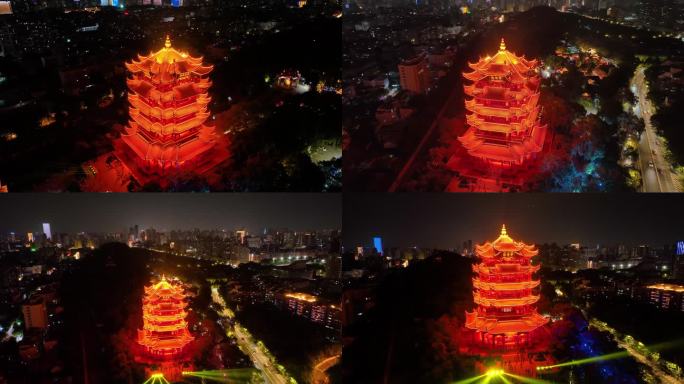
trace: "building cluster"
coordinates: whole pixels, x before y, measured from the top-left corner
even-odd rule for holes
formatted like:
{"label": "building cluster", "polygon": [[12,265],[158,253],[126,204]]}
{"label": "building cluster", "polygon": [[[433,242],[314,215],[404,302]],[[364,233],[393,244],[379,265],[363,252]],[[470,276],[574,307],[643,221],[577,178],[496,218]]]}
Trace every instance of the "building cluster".
{"label": "building cluster", "polygon": [[419,94],[427,93],[430,89],[432,80],[432,76],[427,58],[425,54],[420,54],[419,56],[400,62],[398,68],[401,89],[414,93]]}
{"label": "building cluster", "polygon": [[250,233],[245,230],[230,231],[206,230],[161,232],[153,229],[140,231],[137,238],[131,239],[129,234],[129,245],[145,247],[164,251],[180,255],[208,259],[236,266],[243,263],[254,262],[266,262],[278,265],[286,265],[300,261],[305,262],[325,259],[339,247],[339,231],[333,230],[311,231],[299,231],[267,229],[260,233]]}
{"label": "building cluster", "polygon": [[0,252],[19,253],[26,251],[45,253],[53,253],[63,257],[73,256],[76,251],[83,249],[93,249],[101,244],[109,242],[124,242],[126,238],[123,233],[88,233],[84,232],[72,233],[57,232],[51,233],[49,223],[45,223],[42,228],[34,231],[22,233],[11,232],[0,238]]}
{"label": "building cluster", "polygon": [[391,0],[377,1],[357,0],[347,2],[351,5],[357,5],[362,8],[396,7],[400,8],[413,6],[446,10],[456,10],[468,14],[475,12],[481,12],[493,9],[499,12],[507,13],[514,12],[523,12],[535,6],[548,6],[564,12],[574,12],[591,16],[605,17],[614,20],[618,20],[627,24],[651,29],[667,31],[683,31],[684,12],[680,1],[676,0],[471,0],[445,1],[429,1]]}
{"label": "building cluster", "polygon": [[273,296],[273,304],[282,309],[287,309],[289,312],[305,318],[315,323],[320,324],[328,328],[337,330],[340,329],[340,317],[341,312],[339,303],[325,301],[321,301],[315,296],[309,294],[296,292],[276,295]]}
{"label": "building cluster", "polygon": [[598,302],[605,302],[619,298],[629,300],[636,304],[647,304],[660,311],[684,311],[684,305],[682,301],[684,293],[684,277],[675,278],[669,277],[654,269],[649,265],[640,265],[627,270],[614,270],[606,268],[597,270],[587,269],[572,272],[561,271],[547,272],[547,279],[554,287],[572,287],[568,290],[557,289],[556,293],[562,296],[567,296],[577,303],[590,306]]}
{"label": "building cluster", "polygon": [[[408,13],[403,9],[385,9],[377,13],[355,12],[349,22],[343,25],[345,41],[343,55],[344,85],[343,100],[345,104],[364,109],[358,118],[376,117],[362,124],[372,128],[383,148],[390,150],[400,146],[400,142],[409,126],[415,108],[410,101],[417,96],[429,94],[442,78],[446,77],[457,56],[459,35],[463,28],[457,20],[446,26],[441,21],[444,16],[440,11],[432,8]],[[359,122],[345,122],[345,130]]]}
{"label": "building cluster", "polygon": [[[540,264],[546,273],[563,275],[563,281],[573,287],[573,293],[585,300],[607,299],[619,296],[632,298],[638,302],[649,303],[661,309],[681,310],[682,306],[681,298],[684,292],[681,288],[684,277],[684,242],[656,247],[644,245],[629,246],[622,244],[611,246],[587,246],[579,244],[539,244],[534,264]],[[374,305],[375,297],[373,292],[378,280],[394,268],[404,268],[414,261],[422,260],[434,254],[437,250],[417,247],[403,248],[387,246],[378,248],[374,245],[366,247],[360,246],[343,254],[342,278],[346,288],[343,297],[343,323],[350,323],[357,314],[363,314]],[[455,257],[482,258],[472,240],[467,240],[459,247],[446,251]],[[549,278],[550,282],[555,283],[555,278]]]}
{"label": "building cluster", "polygon": [[[643,244],[631,246],[623,244],[608,246],[597,245],[590,246],[577,243],[561,245],[553,243],[539,244],[539,260],[548,270],[574,272],[587,269],[603,269],[615,271],[639,270],[650,271],[660,277],[676,279],[684,278],[684,248],[678,250],[678,243],[655,247]],[[356,278],[367,275],[371,272],[394,267],[402,267],[413,260],[419,260],[424,259],[433,253],[435,249],[414,247],[406,248],[387,246],[378,249],[374,246],[360,246],[345,253],[343,277]],[[475,246],[472,240],[465,240],[460,247],[456,247],[448,250],[464,257],[476,257]]]}
{"label": "building cluster", "polygon": [[642,290],[648,292],[648,301],[659,308],[665,310],[672,310],[684,312],[684,285],[661,283],[659,284],[654,284],[643,287]]}
{"label": "building cluster", "polygon": [[682,89],[684,89],[684,60],[680,57],[672,57],[657,64],[650,66],[645,72],[649,85],[649,96],[654,103],[658,105],[660,111],[664,111],[673,106],[677,101],[681,100],[684,96]]}
{"label": "building cluster", "polygon": [[69,9],[86,9],[96,7],[111,7],[124,8],[128,6],[168,6],[172,7],[191,6],[196,6],[212,4],[215,0],[46,0],[42,1],[22,0],[7,0],[0,3],[7,3],[6,8],[9,13],[13,13],[32,12],[50,8],[60,9],[64,8]]}
{"label": "building cluster", "polygon": [[[12,232],[0,239],[0,252],[15,253],[29,252],[43,254],[54,254],[58,259],[77,258],[105,243],[114,242],[126,243],[132,247],[146,248],[182,256],[193,257],[237,266],[243,263],[256,262],[285,266],[295,263],[314,263],[325,264],[331,256],[339,253],[340,230],[295,231],[286,229],[275,229],[267,228],[260,232],[252,233],[244,229],[234,230],[178,230],[162,231],[152,228],[142,229],[137,225],[133,226],[126,232],[90,233],[83,232],[75,233],[51,232],[49,223],[45,223],[42,230],[20,234]],[[340,274],[338,266],[336,274]]]}
{"label": "building cluster", "polygon": [[228,283],[228,295],[231,301],[240,305],[269,305],[297,316],[335,332],[339,330],[341,325],[341,311],[339,298],[342,288],[340,283],[339,272],[341,268],[341,260],[339,255],[330,257],[327,268],[332,268],[334,272],[319,276],[311,273],[302,274],[302,270],[306,268],[302,263],[298,266],[286,267],[262,268],[245,273],[242,277]]}
{"label": "building cluster", "polygon": [[565,1],[550,2],[558,10],[574,12],[593,17],[598,17],[606,20],[649,30],[670,33],[681,33],[684,29],[683,23],[684,19],[684,10],[679,0],[630,0],[626,1],[610,0]]}
{"label": "building cluster", "polygon": [[61,254],[47,250],[32,250],[29,248],[10,252],[4,249],[0,253],[0,331],[3,335],[2,342],[13,341],[17,343],[17,356],[23,364],[30,366],[34,364],[59,368],[61,366],[54,362],[60,337],[63,330],[63,309],[59,295],[60,279],[69,266],[60,266]]}
{"label": "building cluster", "polygon": [[[63,309],[59,295],[61,280],[78,266],[79,260],[109,241],[128,242],[133,246],[171,253],[176,243],[183,256],[222,262],[235,265],[246,263],[238,268],[231,268],[230,295],[240,304],[261,304],[268,305],[317,325],[328,332],[332,341],[339,336],[341,313],[339,302],[341,290],[341,258],[339,254],[339,230],[297,231],[268,229],[254,233],[244,229],[229,231],[161,231],[131,226],[126,232],[103,234],[65,234],[49,223],[43,223],[36,231],[23,234],[10,233],[0,238],[0,331],[3,335],[3,343],[15,339],[17,351],[5,355],[26,367],[37,366],[60,370],[64,365],[57,359],[59,339],[64,335]],[[191,337],[187,332],[186,313],[186,295],[190,294],[178,280],[163,277],[145,289],[142,320],[137,339],[138,362],[142,364],[159,363],[167,378],[180,376],[179,364],[165,364],[170,357],[176,362],[183,360],[183,351]],[[244,249],[239,258],[226,248]],[[268,258],[269,262],[251,263],[247,261],[263,261]],[[208,269],[216,263],[207,262]]]}
{"label": "building cluster", "polygon": [[658,247],[652,247],[648,245],[627,246],[623,244],[612,246],[586,246],[579,244],[570,244],[561,246],[556,244],[541,244],[540,249],[540,260],[550,269],[555,270],[576,271],[586,269],[605,269],[618,271],[623,270],[637,269],[648,270],[668,278],[679,278],[684,277],[684,259],[676,253],[675,244]]}
{"label": "building cluster", "polygon": [[[0,57],[6,57],[22,62],[19,70],[3,71],[0,78],[6,83],[0,95],[5,102],[4,107],[14,106],[18,108],[36,103],[45,109],[45,115],[55,111],[50,108],[50,100],[40,96],[42,92],[27,93],[25,79],[55,70],[60,80],[61,89],[67,94],[82,98],[83,109],[97,107],[113,91],[112,98],[117,99],[125,96],[125,88],[113,89],[111,85],[103,85],[103,79],[113,85],[112,78],[125,76],[124,61],[148,47],[150,36],[163,36],[172,31],[176,40],[191,41],[197,50],[202,52],[205,58],[214,62],[226,60],[230,52],[277,32],[286,31],[290,26],[283,23],[284,15],[263,8],[264,17],[259,20],[239,16],[240,9],[236,10],[225,4],[216,4],[201,1],[198,7],[169,8],[165,7],[140,7],[123,10],[108,7],[71,11],[47,10],[43,12],[18,12],[11,16],[0,17]],[[25,1],[32,6],[40,7],[51,2]],[[56,2],[55,7],[63,7],[63,1]],[[47,87],[47,83],[37,87]],[[15,9],[22,7],[15,4]]]}

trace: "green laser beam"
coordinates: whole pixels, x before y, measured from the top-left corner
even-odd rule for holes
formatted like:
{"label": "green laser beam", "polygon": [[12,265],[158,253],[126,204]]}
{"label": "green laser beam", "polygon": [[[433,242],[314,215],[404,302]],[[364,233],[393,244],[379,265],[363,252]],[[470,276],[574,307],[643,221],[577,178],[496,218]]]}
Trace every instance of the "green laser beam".
{"label": "green laser beam", "polygon": [[239,369],[217,370],[187,371],[181,372],[183,376],[195,377],[206,380],[223,383],[229,383],[244,382],[248,381],[257,370],[252,368],[240,368]]}
{"label": "green laser beam", "polygon": [[[624,351],[615,352],[603,355],[586,358],[562,363],[548,366],[543,366],[536,368],[540,371],[558,367],[586,364],[627,357],[631,355],[628,351],[624,350]],[[640,347],[645,349],[647,352],[651,352],[671,348],[675,348],[684,345],[684,339],[680,339],[656,344],[650,346],[640,345]],[[632,348],[637,348],[639,347],[629,346]]]}
{"label": "green laser beam", "polygon": [[242,368],[240,369],[219,370],[197,371],[186,371],[182,372],[183,375],[190,376],[217,377],[244,377],[249,376],[257,370],[250,368]]}
{"label": "green laser beam", "polygon": [[506,384],[511,384],[513,383],[509,380],[502,374],[503,375],[499,376],[502,381]]}
{"label": "green laser beam", "polygon": [[197,377],[203,380],[229,384],[242,383],[246,382],[248,380],[247,378],[241,379],[231,378],[209,377],[191,376],[193,377]]}
{"label": "green laser beam", "polygon": [[552,368],[569,366],[574,365],[578,365],[617,359],[626,357],[630,355],[628,351],[621,351],[603,355],[586,358],[557,364],[548,366],[544,366],[538,367],[538,370],[541,371]]}
{"label": "green laser beam", "polygon": [[506,372],[506,373],[503,374],[514,378],[516,378],[515,379],[524,383],[531,384],[552,384],[554,383],[548,381],[537,379],[526,377],[521,376]]}
{"label": "green laser beam", "polygon": [[465,379],[456,382],[450,383],[453,384],[470,384],[475,382],[486,376],[486,375],[483,374],[481,375]]}
{"label": "green laser beam", "polygon": [[168,380],[166,379],[162,373],[154,373],[142,384],[170,384]]}
{"label": "green laser beam", "polygon": [[673,348],[678,347],[684,345],[684,339],[679,339],[677,340],[664,342],[656,344],[649,346],[642,346],[649,351],[655,351],[669,348]]}

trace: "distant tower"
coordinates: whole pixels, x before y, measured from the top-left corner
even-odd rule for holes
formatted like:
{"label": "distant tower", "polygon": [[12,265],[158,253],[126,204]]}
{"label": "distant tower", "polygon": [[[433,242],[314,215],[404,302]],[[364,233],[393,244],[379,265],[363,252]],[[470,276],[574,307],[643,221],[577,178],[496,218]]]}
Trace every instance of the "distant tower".
{"label": "distant tower", "polygon": [[145,287],[145,295],[143,299],[143,329],[138,330],[138,342],[149,356],[157,358],[172,358],[180,354],[183,350],[193,339],[188,330],[185,318],[187,316],[184,290],[178,283],[167,281],[163,276],[159,282],[149,287]]}
{"label": "distant tower", "polygon": [[378,255],[383,255],[383,249],[382,238],[380,237],[373,237],[373,246]]}
{"label": "distant tower", "polygon": [[155,180],[164,186],[168,180],[164,177],[172,172],[184,170],[199,174],[206,172],[225,160],[228,156],[227,148],[218,145],[213,129],[204,124],[211,115],[207,107],[211,99],[207,91],[212,84],[207,75],[213,70],[213,66],[202,65],[202,57],[196,58],[172,48],[168,35],[164,47],[155,53],[151,53],[147,56],[138,55],[138,59],[125,64],[131,76],[127,80],[129,91],[128,98],[130,105],[130,121],[122,137],[115,142],[116,154],[128,167],[138,181],[142,184]]}
{"label": "distant tower", "polygon": [[52,240],[52,236],[50,224],[48,223],[43,223],[42,225],[44,234],[45,234],[47,240]]}
{"label": "distant tower", "polygon": [[499,237],[495,241],[476,246],[475,252],[480,261],[472,267],[476,275],[473,279],[473,294],[476,307],[473,312],[466,312],[466,328],[475,331],[475,343],[500,349],[517,348],[532,344],[532,336],[535,330],[549,321],[537,313],[535,305],[540,296],[533,292],[540,284],[540,280],[534,280],[532,275],[539,270],[540,266],[531,264],[531,259],[539,253],[535,246],[515,241],[508,235],[504,224]]}
{"label": "distant tower", "polygon": [[470,155],[492,164],[506,166],[519,165],[542,150],[546,134],[547,127],[540,124],[538,103],[540,80],[535,71],[538,64],[536,60],[527,60],[508,51],[502,38],[499,50],[493,57],[489,56],[469,65],[474,71],[462,75],[473,83],[464,86],[464,93],[471,98],[465,101],[465,108],[470,112],[467,116],[468,130],[458,139]]}

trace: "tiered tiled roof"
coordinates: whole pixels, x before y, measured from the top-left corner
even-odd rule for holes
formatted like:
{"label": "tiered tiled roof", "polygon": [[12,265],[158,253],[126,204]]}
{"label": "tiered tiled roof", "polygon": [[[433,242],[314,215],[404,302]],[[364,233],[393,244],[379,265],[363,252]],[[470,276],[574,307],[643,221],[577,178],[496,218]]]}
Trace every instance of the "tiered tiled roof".
{"label": "tiered tiled roof", "polygon": [[482,341],[495,343],[498,337],[505,344],[518,343],[524,340],[520,335],[530,332],[546,323],[547,319],[537,313],[534,305],[539,299],[539,295],[532,292],[541,282],[533,279],[533,274],[539,269],[539,265],[531,265],[531,258],[539,254],[534,245],[530,245],[512,239],[508,234],[504,224],[498,239],[476,246],[475,252],[481,261],[472,267],[476,275],[473,279],[475,311],[466,313],[466,327],[477,332]]}
{"label": "tiered tiled roof", "polygon": [[466,119],[469,128],[459,139],[470,155],[491,162],[508,165],[521,163],[542,149],[547,128],[539,123],[540,110],[538,106],[540,81],[535,72],[538,62],[517,56],[506,49],[505,43],[502,39],[499,51],[492,57],[487,57],[469,65],[473,71],[463,74],[464,78],[473,83],[464,86],[464,93],[469,97],[464,104],[468,112]]}

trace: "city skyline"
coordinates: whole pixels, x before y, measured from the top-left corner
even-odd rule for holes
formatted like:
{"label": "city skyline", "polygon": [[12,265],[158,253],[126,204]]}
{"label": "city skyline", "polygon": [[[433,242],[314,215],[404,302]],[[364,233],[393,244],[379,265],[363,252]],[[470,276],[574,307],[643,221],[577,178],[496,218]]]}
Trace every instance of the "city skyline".
{"label": "city skyline", "polygon": [[472,240],[475,245],[491,239],[491,233],[500,229],[504,223],[513,236],[527,239],[531,243],[537,244],[550,243],[612,246],[617,244],[634,245],[646,244],[660,247],[684,239],[678,220],[684,213],[684,208],[676,195],[576,194],[518,194],[493,196],[485,194],[463,194],[457,199],[437,194],[385,194],[374,195],[352,194],[344,200],[343,245],[347,251],[359,246],[370,247],[375,236],[382,237],[385,248],[396,247],[403,248],[414,247],[452,249],[462,247],[463,241]]}
{"label": "city skyline", "polygon": [[141,194],[137,196],[118,194],[48,194],[36,199],[34,194],[11,194],[0,197],[0,211],[4,212],[0,230],[4,234],[11,232],[20,233],[37,231],[43,223],[50,223],[52,233],[101,232],[113,232],[127,229],[136,224],[142,229],[153,228],[158,230],[217,229],[232,229],[243,228],[255,233],[266,228],[285,228],[293,230],[336,229],[341,228],[341,194],[254,194]]}

